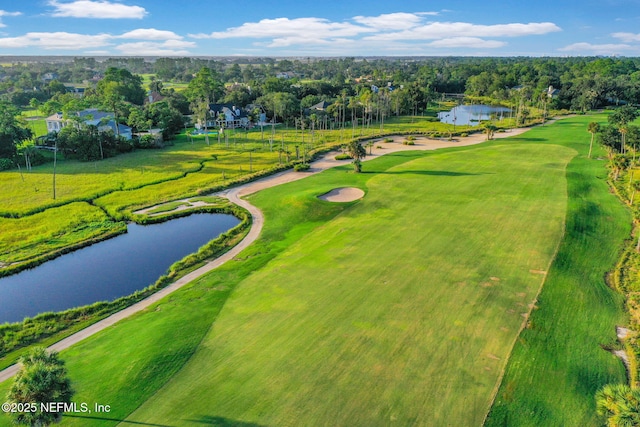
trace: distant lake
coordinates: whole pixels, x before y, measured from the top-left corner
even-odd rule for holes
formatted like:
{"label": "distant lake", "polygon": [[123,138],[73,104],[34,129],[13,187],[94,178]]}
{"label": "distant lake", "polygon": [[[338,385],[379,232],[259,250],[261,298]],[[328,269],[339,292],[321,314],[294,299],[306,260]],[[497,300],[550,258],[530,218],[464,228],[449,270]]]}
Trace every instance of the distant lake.
{"label": "distant lake", "polygon": [[492,115],[497,116],[497,118],[508,117],[511,111],[509,108],[499,106],[477,105],[460,105],[447,112],[442,112],[438,113],[438,118],[444,123],[459,125],[469,125],[474,126],[478,125],[480,121],[491,119]]}
{"label": "distant lake", "polygon": [[0,279],[0,323],[21,321],[26,317],[49,311],[60,311],[101,301],[109,301],[131,294],[152,284],[167,271],[168,267],[216,237],[239,224],[240,220],[230,214],[195,214],[157,224],[143,226],[131,223],[126,233],[61,256],[28,270]]}

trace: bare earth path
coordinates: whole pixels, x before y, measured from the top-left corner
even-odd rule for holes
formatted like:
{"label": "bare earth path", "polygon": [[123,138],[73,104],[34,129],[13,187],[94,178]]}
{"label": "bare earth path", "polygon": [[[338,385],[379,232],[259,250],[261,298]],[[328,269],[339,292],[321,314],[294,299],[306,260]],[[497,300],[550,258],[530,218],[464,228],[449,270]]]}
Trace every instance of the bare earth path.
{"label": "bare earth path", "polygon": [[[52,345],[47,349],[59,352],[113,325],[119,321],[143,310],[192,281],[232,259],[256,240],[260,235],[264,222],[264,216],[260,210],[241,198],[267,188],[298,180],[336,166],[349,163],[349,160],[338,161],[334,159],[336,152],[325,155],[311,164],[311,169],[307,172],[302,173],[289,170],[252,182],[214,194],[228,198],[232,202],[248,210],[252,216],[252,226],[248,234],[241,242],[226,253],[143,300],[100,321]],[[416,137],[415,145],[410,146],[401,144],[407,138],[403,136],[392,136],[393,142],[386,143],[379,139],[374,139],[374,147],[371,155],[367,154],[366,161],[383,155],[399,151],[422,150],[432,150],[443,148],[474,145],[485,141],[486,136],[482,134],[475,134],[470,136],[452,140],[430,139],[423,137]],[[3,382],[18,373],[19,366],[15,364],[0,372],[0,382]],[[493,135],[495,139],[515,136],[526,132],[529,128],[520,128]]]}

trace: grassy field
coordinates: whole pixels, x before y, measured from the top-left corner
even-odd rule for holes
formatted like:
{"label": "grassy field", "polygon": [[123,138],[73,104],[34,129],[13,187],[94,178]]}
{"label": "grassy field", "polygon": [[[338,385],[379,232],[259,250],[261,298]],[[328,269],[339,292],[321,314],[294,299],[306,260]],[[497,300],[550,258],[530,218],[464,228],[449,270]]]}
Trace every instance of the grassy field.
{"label": "grassy field", "polygon": [[[594,117],[577,117],[531,131],[521,137],[465,148],[426,153],[395,153],[364,164],[364,174],[347,173],[347,166],[260,193],[250,198],[268,217],[260,240],[233,261],[145,311],[63,353],[78,395],[73,400],[112,405],[112,412],[103,416],[66,416],[62,425],[115,425],[120,421],[161,425],[481,425],[519,332],[547,270],[545,287],[524,332],[518,340],[487,425],[597,425],[593,393],[605,383],[625,381],[622,364],[599,346],[615,342],[614,326],[625,322],[621,299],[605,286],[602,277],[613,265],[622,240],[628,235],[630,216],[606,188],[604,162],[584,159],[589,139],[585,126]],[[316,196],[339,186],[357,186],[368,192],[363,201],[341,205],[319,201]],[[5,394],[8,383],[0,384],[0,394]],[[8,418],[1,416],[0,425],[8,425]],[[557,259],[548,267],[560,243]]]}
{"label": "grassy field", "polygon": [[[603,161],[586,159],[588,144],[584,144],[588,138],[574,138],[586,129],[588,122],[598,120],[605,122],[606,117],[574,117],[549,128],[536,130],[536,134],[543,138],[549,138],[580,151],[581,155],[575,158],[568,166],[567,173],[569,178],[566,234],[540,297],[538,308],[532,315],[530,327],[523,331],[515,347],[487,426],[599,426],[603,423],[594,417],[595,391],[608,382],[621,383],[625,381],[625,373],[619,360],[599,346],[615,346],[615,325],[625,325],[627,321],[623,308],[622,297],[607,287],[603,278],[613,267],[619,256],[622,243],[630,234],[631,215],[610,192],[606,182],[606,172]],[[605,152],[597,150],[597,154],[603,156]]]}
{"label": "grassy field", "polygon": [[[77,400],[112,404],[118,410],[108,417],[121,419],[143,404],[127,421],[178,425],[217,421],[285,425],[333,424],[338,425],[408,425],[480,425],[517,333],[543,279],[538,270],[546,270],[561,237],[566,203],[565,167],[576,151],[557,145],[539,143],[502,141],[471,148],[430,153],[396,153],[365,164],[365,174],[355,175],[340,169],[262,192],[251,199],[266,212],[267,219],[261,240],[239,258],[243,260],[199,280],[195,285],[144,313],[63,353],[78,391]],[[346,184],[366,189],[366,199],[356,204],[338,205],[319,201],[314,196]],[[67,417],[64,424],[86,425],[87,419]],[[232,295],[217,318],[226,293]],[[112,425],[116,422],[103,421],[94,425]]]}

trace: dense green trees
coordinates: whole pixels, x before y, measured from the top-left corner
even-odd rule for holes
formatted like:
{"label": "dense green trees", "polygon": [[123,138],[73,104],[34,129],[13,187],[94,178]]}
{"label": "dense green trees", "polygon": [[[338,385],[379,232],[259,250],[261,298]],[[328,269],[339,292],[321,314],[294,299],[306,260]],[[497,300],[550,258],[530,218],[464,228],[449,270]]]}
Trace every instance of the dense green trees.
{"label": "dense green trees", "polygon": [[17,118],[19,114],[19,109],[6,102],[0,102],[0,170],[13,166],[16,158],[18,145],[32,136],[31,130],[23,126]]}
{"label": "dense green trees", "polygon": [[210,107],[210,103],[214,103],[223,94],[223,86],[217,77],[217,73],[215,73],[209,68],[203,67],[190,82],[185,94],[191,103],[191,107],[198,120],[204,129],[207,144],[209,145],[208,126]]}
{"label": "dense green trees", "polygon": [[111,131],[100,131],[96,126],[90,125],[84,125],[82,126],[66,126],[57,134],[57,147],[60,152],[64,154],[66,158],[71,158],[83,161],[95,161],[114,156],[120,152],[130,151],[133,147],[130,142],[125,141],[118,137]]}
{"label": "dense green trees", "polygon": [[133,74],[129,71],[130,70],[112,67],[107,69],[103,79],[99,81],[96,88],[99,95],[105,99],[115,96],[119,97],[123,101],[137,105],[143,105],[146,93],[142,86],[142,79],[140,76]]}
{"label": "dense green trees", "polygon": [[293,93],[285,92],[271,92],[258,98],[255,102],[263,107],[267,113],[267,115],[273,118],[275,122],[281,120],[287,123],[293,120],[295,116],[300,115],[300,102]]}

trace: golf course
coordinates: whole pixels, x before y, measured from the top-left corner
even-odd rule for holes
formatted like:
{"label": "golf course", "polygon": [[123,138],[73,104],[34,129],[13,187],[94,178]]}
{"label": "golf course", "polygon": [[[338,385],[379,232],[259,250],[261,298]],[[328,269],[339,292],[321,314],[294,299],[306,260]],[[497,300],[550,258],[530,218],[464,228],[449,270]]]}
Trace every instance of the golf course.
{"label": "golf course", "polygon": [[[245,197],[265,215],[261,237],[233,259],[142,311],[62,352],[75,393],[72,401],[110,405],[109,413],[74,413],[63,416],[61,426],[155,425],[280,426],[323,425],[346,426],[469,426],[492,425],[598,426],[593,394],[605,384],[625,382],[624,364],[601,346],[616,342],[615,326],[627,322],[621,296],[607,286],[603,277],[612,269],[631,230],[631,216],[607,186],[604,153],[598,146],[592,159],[588,159],[589,136],[585,129],[590,121],[606,121],[606,115],[569,117],[509,138],[432,151],[402,150],[364,161],[362,174],[346,164]],[[340,188],[357,188],[364,192],[362,199],[341,203],[322,200],[318,197]],[[6,395],[12,381],[0,383],[0,395]],[[8,415],[0,414],[0,426],[11,425]],[[375,152],[384,154],[384,143]]]}

